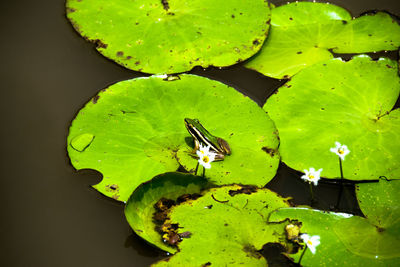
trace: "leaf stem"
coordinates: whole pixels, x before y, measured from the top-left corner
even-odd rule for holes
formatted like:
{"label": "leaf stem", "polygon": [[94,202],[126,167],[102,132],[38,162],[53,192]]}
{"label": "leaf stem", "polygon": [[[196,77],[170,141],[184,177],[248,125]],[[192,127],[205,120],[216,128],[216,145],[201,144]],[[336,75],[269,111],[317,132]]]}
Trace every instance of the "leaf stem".
{"label": "leaf stem", "polygon": [[342,161],[340,157],[339,158],[339,164],[341,177],[340,184],[340,189],[338,198],[336,206],[336,209],[338,209],[340,204],[343,192],[343,188],[344,186],[343,181],[344,177],[343,179],[343,174]]}
{"label": "leaf stem", "polygon": [[197,175],[199,164],[199,163],[198,161],[195,169],[195,175]]}
{"label": "leaf stem", "polygon": [[314,201],[314,195],[311,181],[309,184],[310,188],[311,198],[311,205],[313,205]]}
{"label": "leaf stem", "polygon": [[205,167],[203,167],[203,172],[202,176],[204,179],[205,175]]}
{"label": "leaf stem", "polygon": [[302,259],[307,249],[307,245],[305,245],[305,248],[302,253],[299,259],[298,264],[299,266],[300,264]]}

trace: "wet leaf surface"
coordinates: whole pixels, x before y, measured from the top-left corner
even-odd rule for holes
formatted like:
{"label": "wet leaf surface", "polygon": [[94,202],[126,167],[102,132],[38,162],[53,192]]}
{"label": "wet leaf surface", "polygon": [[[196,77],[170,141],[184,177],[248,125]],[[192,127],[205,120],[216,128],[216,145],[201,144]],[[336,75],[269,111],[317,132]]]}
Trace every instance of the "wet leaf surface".
{"label": "wet leaf surface", "polygon": [[[80,111],[72,123],[68,138],[68,152],[75,169],[95,169],[103,174],[103,180],[93,187],[105,195],[125,202],[136,187],[157,175],[169,171],[176,171],[180,163],[190,170],[194,170],[198,160],[191,156],[193,139],[185,129],[184,118],[198,118],[209,132],[226,140],[232,149],[232,154],[226,157],[224,161],[214,162],[206,174],[207,179],[218,184],[242,183],[263,186],[275,175],[280,159],[277,150],[279,143],[275,126],[266,113],[251,100],[235,90],[219,82],[192,75],[181,75],[175,79],[168,79],[158,76],[130,80],[117,83],[102,91]],[[82,152],[73,147],[75,140],[87,140],[78,136],[89,134],[94,138]],[[265,148],[269,148],[272,153],[266,153]]]}
{"label": "wet leaf surface", "polygon": [[[283,208],[271,214],[270,219],[271,222],[279,222],[288,219],[296,222],[301,222],[302,226],[299,233],[306,233],[310,235],[319,235],[321,244],[316,247],[316,253],[312,254],[309,249],[306,251],[301,261],[302,266],[396,266],[400,260],[399,241],[399,227],[393,232],[381,232],[377,231],[376,227],[370,224],[368,220],[362,217],[341,213],[326,212],[304,208]],[[298,262],[304,248],[293,254],[289,254],[286,256],[293,258],[294,262]],[[288,220],[285,223],[289,224]]]}
{"label": "wet leaf surface", "polygon": [[66,6],[67,16],[77,31],[85,38],[97,44],[97,50],[105,56],[130,69],[147,73],[178,73],[191,70],[195,66],[207,67],[211,65],[219,67],[232,65],[253,55],[260,49],[269,29],[270,11],[268,2],[261,0],[202,1],[190,0],[156,0],[139,1],[117,0],[112,1],[102,0],[67,0]]}
{"label": "wet leaf surface", "polygon": [[400,26],[389,14],[382,12],[367,14],[353,20],[351,14],[341,7],[325,3],[303,2],[295,2],[272,9],[272,16],[270,33],[267,40],[259,53],[246,63],[246,67],[253,69],[267,76],[278,78],[285,78],[290,77],[306,67],[333,58],[331,50],[336,53],[362,53],[389,50],[397,50],[400,45]]}
{"label": "wet leaf surface", "polygon": [[126,205],[125,210],[125,216],[135,233],[150,243],[162,249],[171,253],[176,252],[175,248],[166,244],[162,240],[160,233],[156,228],[158,225],[155,221],[154,215],[155,211],[161,213],[169,207],[160,207],[154,206],[162,199],[166,199],[176,201],[178,197],[187,194],[199,193],[207,184],[207,180],[197,176],[175,172],[159,175],[150,181],[140,186],[133,192]]}
{"label": "wet leaf surface", "polygon": [[227,265],[234,266],[241,264],[245,266],[266,266],[267,262],[259,252],[265,243],[274,242],[284,242],[284,232],[282,224],[267,224],[266,220],[272,211],[281,207],[288,207],[287,201],[268,189],[257,189],[252,192],[247,188],[237,185],[210,189],[203,193],[203,196],[195,200],[188,201],[172,208],[170,212],[170,220],[166,223],[178,224],[180,233],[187,232],[191,233],[190,237],[184,238],[178,243],[179,251],[173,256],[154,265],[155,266],[223,266]]}
{"label": "wet leaf surface", "polygon": [[330,151],[337,141],[348,146],[350,152],[343,162],[344,177],[353,180],[378,179],[380,175],[389,178],[399,178],[400,144],[392,140],[398,140],[400,131],[400,113],[399,109],[392,110],[400,92],[400,83],[397,62],[382,58],[377,61],[372,60],[366,56],[358,56],[347,62],[336,59],[317,64],[301,71],[269,98],[264,108],[274,121],[278,129],[281,141],[279,150],[283,161],[290,167],[300,171],[313,167],[317,169],[323,168],[322,177],[333,178],[340,177],[338,156]]}

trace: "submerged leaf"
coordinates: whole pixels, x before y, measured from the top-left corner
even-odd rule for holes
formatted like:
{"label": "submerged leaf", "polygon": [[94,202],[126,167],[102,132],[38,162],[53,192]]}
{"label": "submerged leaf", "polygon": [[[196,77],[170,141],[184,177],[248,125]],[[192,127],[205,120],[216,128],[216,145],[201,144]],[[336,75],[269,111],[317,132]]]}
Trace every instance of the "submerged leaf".
{"label": "submerged leaf", "polygon": [[154,216],[156,212],[162,213],[160,208],[156,209],[155,206],[162,199],[176,201],[180,195],[198,193],[207,185],[207,180],[197,176],[174,172],[176,173],[168,173],[157,176],[150,181],[139,186],[133,193],[126,204],[125,211],[126,218],[135,233],[150,243],[166,251],[173,253],[177,250],[173,247],[169,246],[162,241],[160,233],[156,228],[155,220]]}
{"label": "submerged leaf", "polygon": [[313,64],[333,58],[330,50],[336,53],[362,53],[386,50],[397,50],[400,45],[400,26],[389,14],[382,12],[374,14],[367,14],[352,21],[351,14],[341,7],[326,3],[302,2],[295,2],[272,9],[272,16],[270,33],[261,51],[248,62],[245,66],[268,76],[276,78],[287,78],[295,74],[302,69]]}
{"label": "submerged leaf", "polygon": [[220,67],[232,65],[253,55],[260,49],[269,30],[270,10],[267,0],[232,0],[228,1],[202,0],[153,0],[139,1],[117,0],[66,0],[67,16],[77,31],[85,38],[97,44],[97,50],[105,56],[130,69],[150,73],[178,73],[188,71],[195,66],[207,67],[211,65]]}
{"label": "submerged leaf", "polygon": [[184,238],[178,244],[179,252],[165,260],[159,262],[154,266],[235,266],[240,264],[244,266],[266,266],[266,260],[259,252],[265,243],[276,242],[284,242],[284,232],[282,224],[267,224],[266,220],[271,212],[276,209],[289,206],[286,201],[275,193],[266,189],[249,188],[250,187],[235,185],[210,189],[203,193],[203,196],[195,200],[188,201],[172,208],[169,215],[171,219],[166,223],[179,224],[179,232],[191,232],[190,238]]}
{"label": "submerged leaf", "polygon": [[[302,266],[395,266],[400,260],[399,242],[400,232],[399,227],[393,232],[381,232],[377,231],[376,227],[370,224],[368,220],[362,217],[346,214],[321,211],[303,208],[283,208],[271,214],[270,219],[271,222],[281,222],[287,219],[286,224],[293,220],[302,224],[300,232],[320,236],[320,244],[317,248],[316,253],[313,255],[310,251],[306,251],[301,261]],[[304,248],[293,254],[286,255],[292,258],[297,263]]]}
{"label": "submerged leaf", "polygon": [[[279,162],[279,154],[277,150],[279,143],[275,126],[266,113],[255,103],[232,88],[218,82],[192,75],[181,75],[172,80],[157,76],[130,80],[117,83],[102,91],[82,109],[72,123],[68,138],[68,152],[73,166],[77,169],[91,168],[103,173],[103,180],[94,187],[102,193],[121,201],[126,201],[136,187],[157,175],[169,171],[176,171],[180,163],[190,170],[194,170],[198,159],[191,157],[193,139],[185,129],[184,118],[198,118],[209,132],[226,140],[232,149],[232,154],[226,156],[224,161],[212,162],[212,168],[206,171],[206,177],[211,181],[218,184],[242,183],[263,186],[275,175]],[[84,151],[75,150],[73,146],[76,137],[90,132],[95,138]]]}
{"label": "submerged leaf", "polygon": [[400,143],[392,140],[399,140],[400,128],[400,109],[392,110],[400,91],[400,82],[397,63],[391,60],[382,58],[377,61],[372,60],[366,56],[358,56],[347,62],[335,59],[314,65],[298,73],[275,94],[269,98],[264,108],[274,121],[278,129],[281,143],[279,149],[283,161],[290,167],[301,171],[311,166],[318,169],[323,168],[322,176],[329,178],[340,177],[338,156],[331,152],[330,148],[334,147],[336,141],[346,145],[350,151],[343,162],[344,177],[353,180],[378,179],[379,175],[389,178],[397,178],[400,171]]}

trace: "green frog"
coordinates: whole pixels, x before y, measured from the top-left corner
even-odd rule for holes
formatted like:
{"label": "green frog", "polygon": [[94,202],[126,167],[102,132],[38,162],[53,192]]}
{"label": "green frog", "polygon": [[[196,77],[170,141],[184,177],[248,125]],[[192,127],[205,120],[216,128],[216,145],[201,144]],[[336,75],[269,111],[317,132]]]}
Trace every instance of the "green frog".
{"label": "green frog", "polygon": [[186,128],[190,134],[194,139],[194,152],[199,149],[200,145],[205,146],[210,146],[210,150],[216,154],[215,161],[220,161],[225,159],[225,155],[231,155],[231,150],[228,142],[221,138],[213,135],[209,133],[199,121],[198,119],[193,119],[185,118],[184,120]]}

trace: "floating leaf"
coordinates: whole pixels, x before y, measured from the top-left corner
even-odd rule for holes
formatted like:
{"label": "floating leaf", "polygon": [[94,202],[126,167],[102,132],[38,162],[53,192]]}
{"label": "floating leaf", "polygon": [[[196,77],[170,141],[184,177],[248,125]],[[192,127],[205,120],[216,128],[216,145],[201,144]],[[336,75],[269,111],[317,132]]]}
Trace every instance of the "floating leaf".
{"label": "floating leaf", "polygon": [[172,208],[170,212],[170,219],[167,223],[179,224],[179,233],[190,232],[190,236],[184,239],[178,244],[179,252],[165,260],[159,262],[154,266],[235,266],[241,264],[245,266],[266,266],[266,261],[258,251],[267,243],[284,240],[283,224],[267,224],[266,221],[270,213],[277,208],[289,206],[286,201],[275,193],[266,189],[259,189],[235,185],[219,188],[209,189],[203,196],[195,200],[190,200]]}
{"label": "floating leaf", "polygon": [[85,38],[97,44],[97,50],[105,56],[130,69],[150,73],[178,73],[188,71],[195,66],[207,67],[211,65],[220,67],[231,65],[244,60],[255,54],[261,47],[269,30],[270,10],[267,0],[232,0],[228,1],[202,0],[188,0],[184,1],[172,0],[156,0],[139,1],[117,0],[67,0],[67,16],[77,31]]}
{"label": "floating leaf", "polygon": [[166,251],[173,253],[177,250],[175,248],[167,245],[162,240],[160,234],[156,229],[153,216],[156,211],[154,206],[161,198],[169,199],[175,201],[180,195],[198,193],[207,185],[207,180],[197,176],[174,172],[176,173],[168,173],[157,176],[150,181],[139,186],[133,193],[126,204],[125,211],[126,218],[135,233],[150,243]]}
{"label": "floating leaf", "polygon": [[261,51],[247,63],[246,67],[253,69],[267,76],[278,78],[290,77],[302,69],[313,64],[333,58],[330,50],[336,53],[361,53],[385,50],[397,50],[400,45],[400,27],[394,19],[386,13],[380,12],[373,14],[368,14],[353,20],[350,13],[340,7],[326,3],[302,2],[295,2],[272,9],[270,34]]}
{"label": "floating leaf", "polygon": [[[266,113],[250,99],[224,84],[194,75],[181,75],[171,79],[155,76],[147,78],[140,78],[117,83],[102,91],[81,110],[71,125],[68,140],[68,152],[75,169],[95,169],[103,174],[103,180],[94,187],[102,193],[119,200],[126,201],[136,187],[157,175],[169,171],[175,171],[179,168],[178,154],[187,166],[194,169],[198,159],[190,157],[192,139],[184,126],[184,118],[197,118],[213,134],[226,140],[232,148],[232,155],[226,156],[224,161],[214,162],[211,169],[207,170],[206,177],[211,181],[218,184],[242,183],[263,186],[275,175],[279,163],[278,140],[275,126]],[[75,138],[88,133],[94,136],[91,144],[83,152],[73,148]]]}
{"label": "floating leaf", "polygon": [[[303,208],[283,208],[271,214],[270,218],[270,222],[280,222],[286,219],[295,220],[301,222],[302,226],[299,232],[320,236],[320,245],[316,247],[316,253],[314,254],[307,250],[301,261],[302,266],[394,266],[400,261],[399,240],[399,227],[395,233],[380,232],[364,218],[347,214],[321,211]],[[300,249],[297,253],[288,255],[293,258],[294,262],[298,261],[304,249]],[[357,248],[356,252],[353,248]]]}
{"label": "floating leaf", "polygon": [[356,192],[359,205],[363,213],[368,219],[372,223],[381,228],[387,228],[389,224],[400,223],[400,209],[399,205],[400,201],[400,181],[396,180],[391,181],[381,180],[377,183],[370,183],[358,184]]}
{"label": "floating leaf", "polygon": [[[363,256],[376,255],[380,258],[387,258],[400,257],[400,208],[399,204],[400,180],[391,180],[393,181],[380,180],[379,183],[366,183],[357,185],[357,198],[361,209],[368,220],[367,222],[363,221],[358,222],[347,222],[340,226],[336,231],[341,231],[350,224],[356,229],[349,235],[341,235],[341,239],[348,249],[355,253]],[[362,247],[356,243],[352,242],[354,238],[364,239]],[[369,232],[365,231],[363,226],[368,223],[373,226],[368,228]]]}
{"label": "floating leaf", "polygon": [[278,129],[281,143],[279,148],[282,159],[289,167],[302,171],[311,167],[318,168],[323,168],[321,175],[328,178],[340,177],[338,157],[329,150],[335,146],[335,141],[346,144],[351,152],[346,157],[343,164],[345,178],[355,180],[376,179],[380,176],[386,176],[397,175],[400,170],[400,143],[392,140],[399,140],[400,128],[400,109],[392,109],[399,95],[400,85],[397,63],[391,60],[382,58],[377,61],[372,61],[368,56],[358,56],[347,62],[337,59],[330,60],[310,67],[297,74],[274,95],[270,97],[264,107],[274,121]]}

